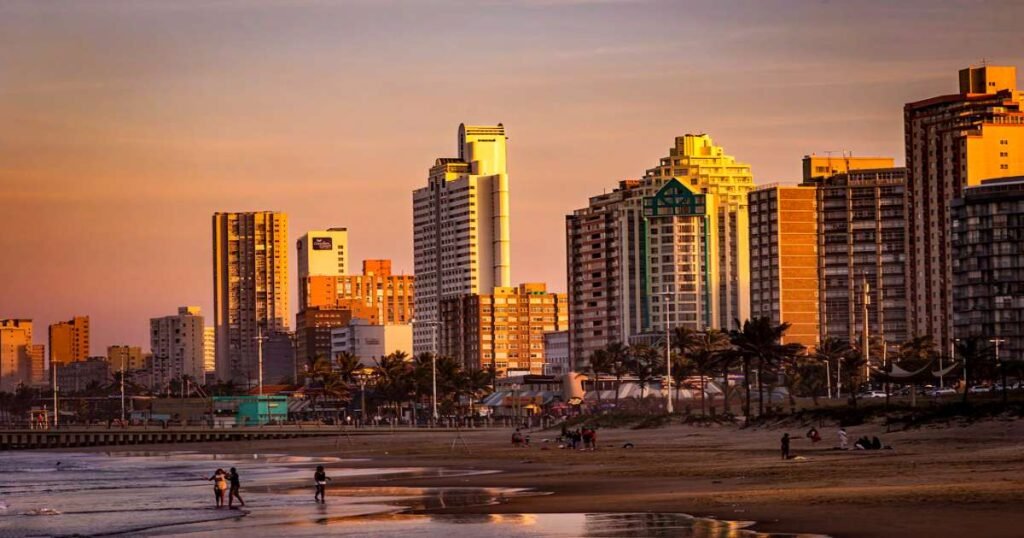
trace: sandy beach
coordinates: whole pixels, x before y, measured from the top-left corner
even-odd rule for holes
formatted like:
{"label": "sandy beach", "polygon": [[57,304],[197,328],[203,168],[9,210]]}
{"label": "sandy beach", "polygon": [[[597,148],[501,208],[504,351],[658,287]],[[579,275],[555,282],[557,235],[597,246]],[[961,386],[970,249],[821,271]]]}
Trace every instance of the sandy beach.
{"label": "sandy beach", "polygon": [[[396,478],[373,476],[331,483],[331,488],[342,490],[345,486],[482,487],[531,488],[551,495],[515,497],[499,505],[452,508],[443,511],[465,513],[676,512],[734,520],[757,520],[756,530],[775,532],[822,533],[837,537],[962,536],[966,533],[988,537],[1020,536],[1024,520],[1024,422],[996,420],[970,425],[943,425],[887,434],[881,426],[866,425],[847,429],[852,440],[862,435],[878,435],[894,450],[868,451],[833,451],[837,439],[835,426],[819,427],[824,439],[815,445],[803,436],[805,429],[674,426],[650,430],[600,429],[597,451],[559,450],[554,440],[558,431],[533,431],[530,448],[512,448],[509,430],[477,430],[462,432],[463,441],[452,448],[454,433],[438,432],[356,434],[331,438],[257,442],[149,446],[151,450],[191,450],[215,453],[281,453],[312,456],[339,456],[366,460],[344,464],[351,467],[436,467],[500,471],[493,474],[449,477],[435,476]],[[794,437],[792,453],[800,458],[783,461],[778,453],[779,438],[787,430]],[[627,441],[636,447],[622,448]]]}

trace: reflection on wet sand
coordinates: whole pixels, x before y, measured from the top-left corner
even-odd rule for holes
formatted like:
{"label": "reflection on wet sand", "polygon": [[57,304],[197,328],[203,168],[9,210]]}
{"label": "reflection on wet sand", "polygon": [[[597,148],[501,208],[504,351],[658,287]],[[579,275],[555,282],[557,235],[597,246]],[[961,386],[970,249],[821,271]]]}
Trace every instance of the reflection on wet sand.
{"label": "reflection on wet sand", "polygon": [[[677,536],[701,538],[744,538],[768,536],[747,530],[751,523],[708,520],[675,513],[565,514],[488,514],[492,507],[522,496],[545,495],[549,493],[513,488],[447,487],[403,487],[392,485],[396,479],[486,474],[490,471],[426,468],[346,468],[342,458],[304,458],[276,454],[222,455],[125,451],[105,455],[60,453],[60,470],[55,470],[55,453],[13,454],[0,461],[0,500],[11,508],[0,511],[0,536],[83,535],[180,536],[294,537],[395,535],[458,538],[486,535],[499,538],[540,537]],[[245,510],[222,510],[211,508],[207,479],[211,467],[236,466],[244,473]],[[355,487],[331,486],[325,504],[313,504],[310,469],[315,463],[331,466],[331,474],[339,478],[376,477],[375,486]],[[55,508],[60,515],[36,516],[23,514]],[[453,511],[478,513],[436,513]]]}

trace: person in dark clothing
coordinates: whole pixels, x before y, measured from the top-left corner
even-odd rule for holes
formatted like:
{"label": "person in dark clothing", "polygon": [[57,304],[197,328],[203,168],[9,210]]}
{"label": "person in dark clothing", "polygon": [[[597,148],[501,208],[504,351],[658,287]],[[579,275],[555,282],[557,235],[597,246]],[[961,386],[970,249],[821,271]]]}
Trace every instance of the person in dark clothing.
{"label": "person in dark clothing", "polygon": [[315,489],[315,493],[314,500],[323,503],[325,502],[325,488],[327,481],[331,480],[326,474],[323,466],[318,466],[314,475]]}
{"label": "person in dark clothing", "polygon": [[228,506],[230,509],[233,505],[233,500],[237,498],[241,506],[245,506],[244,501],[240,495],[240,479],[235,467],[231,467],[229,474],[229,489]]}
{"label": "person in dark clothing", "polygon": [[783,460],[788,460],[790,456],[790,437],[788,433],[786,433],[782,436],[781,443],[781,455]]}
{"label": "person in dark clothing", "polygon": [[871,449],[876,450],[881,450],[882,448],[882,444],[880,440],[877,436],[874,436],[871,442]]}

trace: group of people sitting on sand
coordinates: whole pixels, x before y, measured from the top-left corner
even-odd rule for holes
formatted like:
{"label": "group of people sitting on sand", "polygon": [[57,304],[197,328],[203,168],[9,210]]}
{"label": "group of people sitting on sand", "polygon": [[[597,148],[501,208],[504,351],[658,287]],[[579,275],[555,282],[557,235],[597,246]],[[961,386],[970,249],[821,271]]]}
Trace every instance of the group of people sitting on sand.
{"label": "group of people sitting on sand", "polygon": [[[871,450],[892,449],[892,447],[883,445],[879,437],[875,436],[870,438],[865,434],[854,443],[853,449],[858,450]],[[790,446],[791,438],[787,432],[781,438],[780,446],[782,459],[791,459],[790,450]],[[849,450],[848,441],[848,435],[844,428],[839,428],[838,432],[839,442],[838,450]],[[816,428],[812,427],[808,431],[805,436],[814,444],[821,441],[821,436]]]}
{"label": "group of people sitting on sand", "polygon": [[861,450],[879,450],[883,448],[880,438],[876,436],[870,439],[866,436],[863,436],[854,443],[854,449]]}

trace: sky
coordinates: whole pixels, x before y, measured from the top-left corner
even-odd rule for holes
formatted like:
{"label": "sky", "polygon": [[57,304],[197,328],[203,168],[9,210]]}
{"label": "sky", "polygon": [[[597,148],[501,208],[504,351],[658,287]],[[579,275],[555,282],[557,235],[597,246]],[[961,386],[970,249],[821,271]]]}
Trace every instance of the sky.
{"label": "sky", "polygon": [[[392,258],[398,271],[412,272],[411,190],[423,185],[435,157],[455,156],[457,125],[504,123],[509,139],[513,281],[547,282],[550,289],[565,291],[564,215],[624,179],[640,176],[666,154],[676,135],[706,132],[731,155],[752,165],[756,183],[796,182],[803,154],[838,151],[903,158],[902,104],[957,90],[957,69],[985,62],[1024,67],[1024,1],[846,1],[520,0],[372,0],[42,1],[0,0],[0,318],[34,318],[37,343],[46,343],[46,325],[77,315],[91,315],[93,355],[113,344],[148,345],[148,318],[173,314],[180,305],[200,305],[212,325],[211,215],[216,211],[280,210],[288,214],[292,245],[303,231],[341,225],[349,229],[352,268],[365,258]],[[291,305],[295,305],[293,247]]]}

